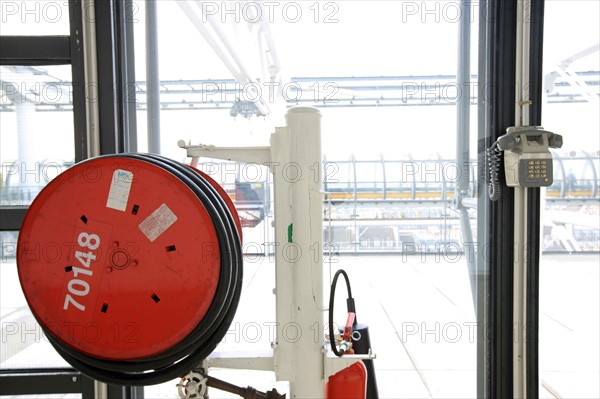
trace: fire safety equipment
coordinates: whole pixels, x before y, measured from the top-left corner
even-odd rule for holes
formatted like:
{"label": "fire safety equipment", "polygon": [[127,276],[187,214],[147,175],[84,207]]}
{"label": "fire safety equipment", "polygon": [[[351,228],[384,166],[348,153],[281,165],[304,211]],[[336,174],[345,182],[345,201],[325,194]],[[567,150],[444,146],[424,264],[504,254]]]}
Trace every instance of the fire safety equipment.
{"label": "fire safety equipment", "polygon": [[19,236],[17,262],[20,281],[29,306],[53,346],[72,365],[92,378],[109,383],[125,385],[143,385],[165,382],[187,373],[209,355],[224,336],[234,316],[240,297],[242,281],[241,226],[233,204],[222,188],[206,175],[190,167],[156,155],[140,154],[126,154],[98,157],[77,164],[57,177],[46,186],[32,204],[26,216]]}
{"label": "fire safety equipment", "polygon": [[[356,316],[356,309],[348,274],[340,268],[335,274],[332,281],[329,302],[329,316],[328,320],[329,330],[329,339],[332,352],[339,357],[349,354],[368,354],[371,350],[370,339],[367,326],[358,324]],[[379,399],[374,368],[371,360],[369,358],[367,365],[359,360],[330,377],[326,387],[326,399]],[[346,301],[348,314],[346,325],[342,331],[339,346],[335,337],[333,320],[336,286],[340,274],[345,279],[348,296]]]}

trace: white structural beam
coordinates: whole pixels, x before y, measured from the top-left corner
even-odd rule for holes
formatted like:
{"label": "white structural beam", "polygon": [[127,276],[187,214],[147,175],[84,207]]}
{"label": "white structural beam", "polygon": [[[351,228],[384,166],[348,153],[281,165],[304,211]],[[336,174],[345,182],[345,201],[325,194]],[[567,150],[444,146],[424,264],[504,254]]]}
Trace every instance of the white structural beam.
{"label": "white structural beam", "polygon": [[315,108],[299,107],[290,109],[286,116],[287,127],[278,129],[271,139],[275,197],[275,238],[278,245],[276,252],[276,269],[277,321],[290,320],[286,323],[278,323],[275,359],[275,369],[278,374],[290,382],[291,398],[321,398],[324,392],[323,375],[324,368],[322,350],[324,341],[323,310],[322,218],[321,177],[321,138],[320,133],[321,113]]}
{"label": "white structural beam", "polygon": [[290,382],[290,398],[323,398],[326,380],[329,376],[361,359],[373,359],[372,354],[338,358],[330,354],[325,345],[324,326],[323,275],[323,213],[321,183],[322,179],[321,124],[321,115],[318,109],[310,107],[294,107],[288,110],[286,117],[286,127],[277,128],[271,137],[270,147],[234,148],[221,148],[204,145],[188,145],[182,140],[178,145],[186,150],[194,165],[202,157],[257,163],[269,166],[273,176],[275,220],[276,314],[276,335],[272,353],[259,352],[249,353],[213,353],[208,363],[215,367],[240,368],[275,371],[277,380]]}
{"label": "white structural beam", "polygon": [[[280,64],[270,28],[270,22],[264,16],[264,12],[238,20],[233,17],[228,25],[221,17],[222,12],[227,12],[229,5],[225,2],[218,3],[206,1],[186,1],[177,2],[194,26],[206,41],[233,76],[237,82],[243,85],[256,84],[268,82],[270,84],[279,83]],[[262,115],[268,115],[273,111],[270,103],[261,97],[254,104]],[[265,8],[261,0],[250,4],[250,10],[264,10]],[[240,2],[232,3],[233,12],[239,12]],[[284,103],[278,88],[278,101]]]}

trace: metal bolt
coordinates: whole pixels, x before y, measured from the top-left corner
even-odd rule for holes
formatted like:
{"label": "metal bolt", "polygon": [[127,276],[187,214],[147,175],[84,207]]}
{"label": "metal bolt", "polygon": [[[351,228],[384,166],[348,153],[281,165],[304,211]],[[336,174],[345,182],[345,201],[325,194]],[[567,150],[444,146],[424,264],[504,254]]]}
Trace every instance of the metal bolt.
{"label": "metal bolt", "polygon": [[119,247],[119,242],[118,241],[114,241],[113,243],[113,247]]}
{"label": "metal bolt", "polygon": [[72,382],[77,382],[78,381],[78,377],[77,376],[73,376],[72,378]]}
{"label": "metal bolt", "polygon": [[109,273],[113,271],[113,268],[109,266],[105,268],[106,272],[110,272]]}

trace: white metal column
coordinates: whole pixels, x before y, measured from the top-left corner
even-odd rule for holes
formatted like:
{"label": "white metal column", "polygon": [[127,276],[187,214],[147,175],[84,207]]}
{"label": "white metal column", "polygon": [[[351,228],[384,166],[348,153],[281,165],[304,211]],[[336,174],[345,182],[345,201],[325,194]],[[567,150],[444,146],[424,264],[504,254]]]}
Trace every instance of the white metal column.
{"label": "white metal column", "polygon": [[198,165],[198,158],[202,156],[217,159],[223,159],[269,166],[273,176],[274,188],[275,256],[276,334],[273,351],[268,353],[255,351],[246,353],[238,352],[232,353],[214,352],[210,355],[209,366],[216,367],[275,371],[277,381],[290,381],[290,398],[322,398],[325,393],[325,384],[328,377],[362,359],[375,359],[374,354],[337,357],[325,347],[324,330],[323,272],[323,213],[321,185],[322,177],[320,111],[312,107],[291,107],[286,114],[286,127],[275,128],[269,147],[218,147],[203,145],[188,145],[183,141],[179,141],[179,146],[186,149],[193,165]]}
{"label": "white metal column", "polygon": [[180,147],[187,149],[187,155],[192,157],[192,165],[197,165],[199,156],[245,162],[252,162],[269,166],[273,177],[274,190],[275,250],[276,286],[274,292],[276,296],[276,335],[272,354],[252,352],[245,354],[212,353],[209,362],[210,366],[246,369],[274,370],[277,380],[290,381],[290,397],[295,398],[323,398],[326,378],[325,363],[328,371],[334,371],[336,367],[328,367],[331,362],[339,363],[341,368],[347,367],[347,361],[328,360],[324,350],[323,268],[322,259],[323,245],[321,175],[321,115],[318,109],[311,107],[293,107],[286,113],[286,127],[278,127],[272,135],[269,147],[224,148],[202,145],[194,146],[179,142]]}
{"label": "white metal column", "polygon": [[[84,43],[83,47],[84,75],[84,89],[86,114],[87,158],[101,155],[100,140],[99,111],[97,59],[95,0],[84,0],[81,2],[82,10],[82,34]],[[107,392],[108,388],[107,384],[99,381],[94,381],[94,395],[96,399],[106,399],[108,396]]]}
{"label": "white metal column", "polygon": [[[272,137],[271,144],[275,189],[275,218],[277,321],[290,320],[277,326],[277,338],[275,356],[275,372],[283,379],[290,381],[290,393],[292,398],[321,398],[324,394],[323,371],[323,311],[322,218],[321,171],[320,112],[314,108],[303,107],[290,109],[286,116],[287,128],[279,129]],[[294,291],[290,292],[283,287],[289,287]]]}
{"label": "white metal column", "polygon": [[[513,393],[513,398],[526,398],[528,381],[526,377],[527,365],[526,361],[527,357],[526,333],[527,309],[527,219],[528,207],[527,188],[518,186],[514,188],[514,265],[513,288]],[[529,126],[529,106],[531,102],[529,90],[530,38],[530,22],[531,0],[519,0],[517,6],[516,81],[515,126]]]}

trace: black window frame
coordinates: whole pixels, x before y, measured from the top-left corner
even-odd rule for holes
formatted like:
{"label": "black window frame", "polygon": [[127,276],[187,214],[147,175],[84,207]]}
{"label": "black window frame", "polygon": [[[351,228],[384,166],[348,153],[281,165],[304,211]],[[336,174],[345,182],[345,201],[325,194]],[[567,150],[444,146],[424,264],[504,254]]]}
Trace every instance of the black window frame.
{"label": "black window frame", "polygon": [[[489,337],[482,335],[478,347],[478,397],[513,397],[512,371],[513,253],[514,200],[511,189],[501,184],[501,200],[492,203],[486,196],[485,179],[480,178],[478,231],[485,232],[478,247],[489,252],[480,254],[478,276],[478,318],[481,332],[492,333]],[[101,154],[137,151],[135,83],[133,53],[132,1],[107,0],[96,2],[98,18],[96,28],[97,39],[105,44],[98,47],[98,65]],[[482,156],[493,141],[514,124],[515,85],[499,82],[515,82],[517,1],[481,0],[480,5],[480,51],[479,74],[484,80],[480,82],[481,93],[479,107],[479,136],[480,176],[486,176],[485,162]],[[0,65],[71,65],[74,87],[82,88],[73,91],[75,158],[77,162],[87,158],[86,101],[84,67],[82,1],[69,0],[70,36],[0,36]],[[52,393],[62,389],[64,393],[81,392],[84,397],[93,397],[87,382],[74,387],[74,378],[86,379],[74,370],[41,369],[37,370],[0,370],[0,395]],[[528,326],[528,380],[538,381],[538,373],[539,251],[528,251]],[[531,211],[528,220],[529,242],[539,249],[540,202],[539,189],[528,189]],[[541,99],[542,77],[542,45],[530,48],[532,96]],[[28,207],[1,207],[0,212],[0,230],[19,230]],[[539,44],[543,38],[544,0],[531,0],[531,38]],[[143,389],[110,388],[116,397],[143,397]],[[541,121],[541,101],[534,101],[530,111],[530,123],[539,125]],[[538,384],[529,384],[528,397],[538,397]]]}
{"label": "black window frame", "polygon": [[[513,189],[506,186],[504,173],[500,173],[500,200],[493,202],[487,198],[486,178],[479,179],[478,230],[484,232],[479,244],[482,249],[478,259],[480,280],[478,286],[478,317],[480,340],[478,344],[478,397],[513,397],[514,391],[513,370],[513,335],[514,227],[515,202]],[[480,49],[485,49],[485,54],[480,54],[479,71],[481,89],[479,99],[479,177],[487,176],[487,163],[485,159],[485,152],[499,136],[505,134],[507,128],[515,125],[516,71],[516,48],[519,1],[485,0],[481,2]],[[527,295],[525,299],[527,310],[527,346],[526,358],[527,397],[539,397],[539,364],[538,360],[539,304],[540,197],[540,188],[528,188],[527,246]],[[531,125],[541,125],[543,76],[542,69],[542,50],[544,11],[544,0],[531,0],[529,11],[530,22],[529,26],[531,43],[537,43],[529,48],[529,85],[531,104],[529,108],[529,120]]]}
{"label": "black window frame", "polygon": [[[101,154],[137,151],[135,100],[135,90],[128,90],[135,81],[133,66],[133,35],[132,18],[125,17],[133,10],[132,1],[109,0],[94,3],[97,17],[95,23],[97,39],[105,44],[98,47],[98,95],[101,131]],[[75,162],[89,158],[86,107],[87,95],[84,69],[83,8],[87,3],[77,0],[70,0],[68,5],[69,13],[69,35],[27,36],[0,36],[0,65],[33,66],[70,65],[72,74]],[[32,395],[60,393],[81,393],[83,399],[95,398],[94,381],[72,368],[38,369],[0,369],[0,395]],[[19,231],[29,206],[0,206],[0,231]],[[108,384],[107,391],[110,398],[144,398],[144,387],[123,387]]]}

